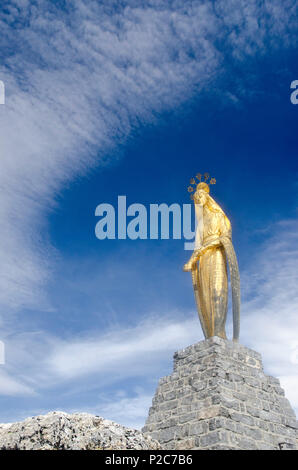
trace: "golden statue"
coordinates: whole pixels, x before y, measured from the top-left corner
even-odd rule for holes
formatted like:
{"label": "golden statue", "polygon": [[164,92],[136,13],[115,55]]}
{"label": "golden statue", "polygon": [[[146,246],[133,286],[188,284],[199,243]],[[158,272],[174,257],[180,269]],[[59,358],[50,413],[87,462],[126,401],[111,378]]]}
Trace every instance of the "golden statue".
{"label": "golden statue", "polygon": [[211,179],[208,185],[209,175],[205,173],[203,182],[200,173],[196,177],[199,183],[193,177],[190,182],[195,188],[189,185],[188,192],[196,191],[190,196],[194,200],[197,225],[195,239],[195,249],[190,259],[184,266],[184,271],[191,271],[197,309],[199,317],[205,338],[218,336],[226,339],[225,327],[228,303],[228,281],[227,264],[229,267],[232,293],[233,313],[233,341],[239,340],[240,319],[240,280],[237,260],[231,238],[231,223],[221,208],[210,195],[210,184],[215,184],[215,178]]}

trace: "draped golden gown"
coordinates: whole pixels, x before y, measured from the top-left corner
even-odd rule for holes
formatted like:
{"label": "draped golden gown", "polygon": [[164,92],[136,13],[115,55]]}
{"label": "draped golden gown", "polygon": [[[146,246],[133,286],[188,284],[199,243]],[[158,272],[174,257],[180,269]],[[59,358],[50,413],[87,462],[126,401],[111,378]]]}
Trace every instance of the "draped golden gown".
{"label": "draped golden gown", "polygon": [[218,242],[219,238],[226,237],[231,238],[231,224],[223,212],[214,212],[205,206],[203,213],[204,222],[203,227],[203,246],[207,246],[214,243],[206,252],[202,254],[199,260],[198,279],[198,293],[200,308],[204,322],[206,332],[208,337],[215,336],[226,338],[225,326],[227,313],[228,299],[228,286],[227,263],[224,247]]}

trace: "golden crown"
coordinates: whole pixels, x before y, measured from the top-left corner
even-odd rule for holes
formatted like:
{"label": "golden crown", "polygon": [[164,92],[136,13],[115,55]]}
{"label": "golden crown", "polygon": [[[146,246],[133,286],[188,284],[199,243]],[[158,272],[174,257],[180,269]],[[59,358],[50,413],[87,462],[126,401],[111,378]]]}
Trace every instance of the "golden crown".
{"label": "golden crown", "polygon": [[[188,186],[188,192],[191,193],[196,190],[199,189],[203,189],[209,193],[210,190],[209,187],[210,184],[216,184],[216,180],[217,179],[213,178],[210,179],[210,175],[208,173],[204,173],[204,175],[198,173],[195,177],[190,179],[190,186]],[[190,197],[193,201],[194,197],[194,194],[191,194]],[[210,180],[209,182],[207,181]],[[194,186],[191,185],[196,185]]]}

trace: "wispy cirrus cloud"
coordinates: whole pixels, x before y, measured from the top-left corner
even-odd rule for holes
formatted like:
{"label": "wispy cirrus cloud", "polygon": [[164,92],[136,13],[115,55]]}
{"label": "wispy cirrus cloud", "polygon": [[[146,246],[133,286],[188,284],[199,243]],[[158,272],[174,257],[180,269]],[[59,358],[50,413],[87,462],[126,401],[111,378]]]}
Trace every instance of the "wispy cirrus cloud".
{"label": "wispy cirrus cloud", "polygon": [[141,429],[144,425],[145,421],[147,417],[147,413],[152,403],[152,393],[149,394],[145,389],[139,387],[128,394],[125,390],[119,390],[118,392],[108,396],[100,395],[97,406],[89,407],[84,408],[84,411],[100,416],[105,417],[120,424],[125,423],[124,425],[136,429]]}
{"label": "wispy cirrus cloud", "polygon": [[11,396],[21,396],[23,397],[27,395],[35,395],[34,389],[27,385],[20,379],[16,379],[2,368],[1,367],[0,374],[0,395]]}
{"label": "wispy cirrus cloud", "polygon": [[279,377],[288,397],[298,413],[298,320],[298,294],[297,290],[298,278],[298,252],[297,248],[298,236],[298,220],[287,220],[270,227],[271,235],[258,252],[249,270],[244,274],[242,284],[244,285],[245,299],[242,309],[242,337],[248,346],[262,353],[266,372],[272,375]]}
{"label": "wispy cirrus cloud", "polygon": [[[273,48],[287,47],[296,41],[294,34],[297,3],[292,1],[235,1],[201,2],[185,1],[165,2],[157,0],[138,2],[130,0],[121,4],[115,1],[99,2],[76,0],[61,10],[56,4],[43,1],[12,0],[0,14],[2,64],[0,68],[0,78],[6,83],[6,105],[0,107],[1,168],[0,185],[2,192],[0,205],[1,237],[0,249],[1,267],[0,277],[1,295],[0,302],[5,309],[37,306],[47,308],[41,290],[50,275],[54,253],[47,235],[46,216],[55,203],[55,197],[65,184],[94,165],[105,163],[106,153],[120,143],[141,123],[157,122],[164,111],[175,109],[209,88],[225,71],[228,63],[241,63],[247,56],[262,55]],[[236,86],[232,94],[221,85],[227,100],[238,101],[241,88]]]}
{"label": "wispy cirrus cloud", "polygon": [[41,393],[50,388],[67,384],[79,384],[83,377],[92,381],[100,380],[101,387],[130,378],[147,376],[150,371],[154,372],[168,362],[174,350],[196,341],[202,337],[197,319],[188,313],[182,322],[178,311],[171,314],[160,316],[153,313],[136,324],[126,328],[120,325],[103,332],[99,331],[87,332],[83,335],[70,336],[66,341],[45,331],[22,333],[6,340],[6,347],[9,358],[6,369],[11,377],[16,377],[26,385]]}
{"label": "wispy cirrus cloud", "polygon": [[71,379],[94,373],[108,374],[111,381],[117,379],[143,375],[145,369],[152,370],[157,362],[165,361],[175,348],[182,347],[190,342],[194,342],[200,334],[197,320],[188,316],[182,324],[180,319],[167,316],[150,315],[150,317],[132,328],[120,328],[107,334],[72,342],[61,343],[51,354],[47,363],[47,369],[64,380]]}

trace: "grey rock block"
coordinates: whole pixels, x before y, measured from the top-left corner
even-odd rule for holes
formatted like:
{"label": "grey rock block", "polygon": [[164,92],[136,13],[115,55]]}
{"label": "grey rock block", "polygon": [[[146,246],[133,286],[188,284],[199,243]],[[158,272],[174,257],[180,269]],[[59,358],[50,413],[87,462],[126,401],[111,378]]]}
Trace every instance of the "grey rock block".
{"label": "grey rock block", "polygon": [[278,379],[265,375],[260,354],[237,343],[214,337],[190,346],[174,354],[174,373],[160,380],[145,427],[143,429],[144,434],[156,438],[164,449],[204,449],[219,450],[223,449],[266,450],[298,449],[298,422],[289,402],[285,397]]}

